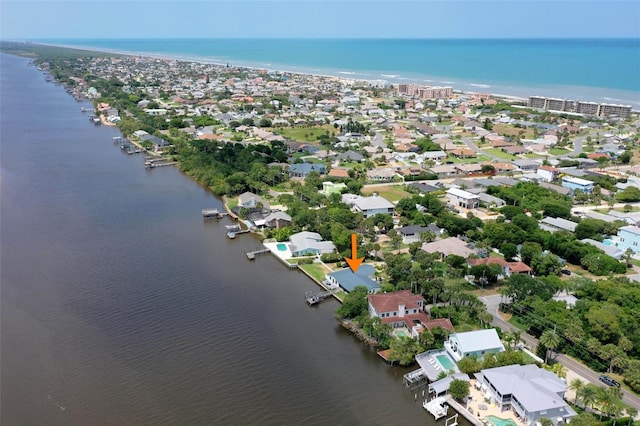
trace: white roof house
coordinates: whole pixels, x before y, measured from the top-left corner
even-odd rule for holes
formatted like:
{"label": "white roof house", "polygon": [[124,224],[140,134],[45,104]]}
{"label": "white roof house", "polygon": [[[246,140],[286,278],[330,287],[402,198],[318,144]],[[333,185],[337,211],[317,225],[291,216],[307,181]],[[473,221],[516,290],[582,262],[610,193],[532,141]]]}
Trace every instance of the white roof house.
{"label": "white roof house", "polygon": [[564,400],[564,395],[567,389],[567,384],[551,372],[550,372],[531,364],[529,365],[512,365],[483,370],[475,376],[481,385],[481,389],[486,392],[485,397],[489,399],[499,407],[500,411],[511,410],[515,411],[525,424],[530,425],[534,424],[542,417],[553,420],[555,424],[567,423],[577,414]]}
{"label": "white roof house", "polygon": [[450,356],[457,361],[465,357],[474,356],[481,360],[486,354],[501,352],[505,350],[495,329],[484,329],[460,333],[454,333],[450,334],[448,339],[444,345],[445,349]]}
{"label": "white roof house", "polygon": [[386,199],[377,195],[366,197],[357,196],[352,194],[343,194],[342,201],[348,205],[352,206],[353,210],[358,212],[362,212],[366,217],[370,217],[376,214],[393,214],[394,210],[394,205]]}

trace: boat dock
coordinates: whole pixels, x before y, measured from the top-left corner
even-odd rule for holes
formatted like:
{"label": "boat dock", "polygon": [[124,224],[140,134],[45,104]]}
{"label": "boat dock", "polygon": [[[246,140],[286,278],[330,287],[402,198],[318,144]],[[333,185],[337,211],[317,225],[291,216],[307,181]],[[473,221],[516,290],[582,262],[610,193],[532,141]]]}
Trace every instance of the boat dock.
{"label": "boat dock", "polygon": [[204,219],[214,218],[219,219],[228,214],[228,213],[224,212],[221,212],[217,209],[202,209],[202,214]]}
{"label": "boat dock", "polygon": [[257,251],[247,252],[246,254],[249,260],[254,260],[256,256],[260,254],[269,253],[271,250],[267,248],[266,249],[256,250]]}
{"label": "boat dock", "polygon": [[316,304],[330,297],[336,293],[337,289],[330,290],[316,293],[309,291],[305,293],[305,297],[307,304],[311,306]]}
{"label": "boat dock", "polygon": [[422,406],[433,415],[436,420],[437,420],[447,415],[448,410],[447,397],[442,396],[433,399],[430,401],[425,401]]}
{"label": "boat dock", "polygon": [[237,225],[229,225],[225,227],[227,232],[227,237],[231,239],[235,239],[236,235],[250,232],[250,230],[249,229],[245,229],[243,230],[239,224],[235,224]]}
{"label": "boat dock", "polygon": [[413,389],[421,387],[425,387],[428,380],[428,377],[425,371],[421,368],[413,371],[405,374],[403,377],[403,384],[407,387]]}

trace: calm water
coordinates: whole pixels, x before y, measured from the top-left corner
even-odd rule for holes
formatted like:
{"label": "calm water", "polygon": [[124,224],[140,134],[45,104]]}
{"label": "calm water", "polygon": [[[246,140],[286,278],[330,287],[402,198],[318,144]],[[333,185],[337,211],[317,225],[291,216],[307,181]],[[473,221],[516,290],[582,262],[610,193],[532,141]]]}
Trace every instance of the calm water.
{"label": "calm water", "polygon": [[403,39],[148,39],[48,40],[50,42],[127,52],[137,52],[273,69],[336,75],[370,80],[381,79],[396,83],[411,81],[436,85],[453,85],[455,89],[521,96],[541,95],[617,103],[631,104],[636,110],[640,105],[640,39],[455,39],[449,40]]}
{"label": "calm water", "polygon": [[248,234],[231,241],[224,237],[224,221],[204,223],[199,212],[203,207],[221,207],[218,199],[171,167],[145,171],[142,157],[124,155],[110,140],[118,131],[107,127],[93,127],[72,98],[52,84],[24,59],[2,55],[1,60],[1,311],[1,425],[65,425],[204,424],[413,425],[434,423],[401,384],[402,370],[389,367],[337,325],[332,315],[337,303],[331,300],[311,309],[304,302],[304,291],[317,289],[304,274],[289,271],[268,255],[249,262],[243,253],[259,246]]}

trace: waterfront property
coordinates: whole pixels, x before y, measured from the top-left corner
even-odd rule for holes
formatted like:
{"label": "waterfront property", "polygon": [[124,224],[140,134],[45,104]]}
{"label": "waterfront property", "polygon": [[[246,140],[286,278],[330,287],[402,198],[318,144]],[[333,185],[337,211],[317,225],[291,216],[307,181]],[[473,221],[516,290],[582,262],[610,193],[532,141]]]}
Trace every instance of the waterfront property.
{"label": "waterfront property", "polygon": [[454,373],[442,379],[436,381],[429,384],[428,391],[429,389],[429,394],[435,397],[443,396],[448,394],[449,386],[453,380],[463,380],[470,383],[470,378],[467,374],[463,373]]}
{"label": "waterfront property", "polygon": [[289,247],[293,257],[331,253],[335,251],[335,245],[330,241],[323,241],[322,237],[318,233],[306,231],[291,235],[289,239],[290,243]]}
{"label": "waterfront property", "polygon": [[420,295],[415,295],[409,290],[402,290],[393,292],[370,295],[368,297],[369,312],[371,317],[376,317],[380,318],[382,323],[391,325],[398,334],[408,336],[415,338],[426,329],[430,329],[438,327],[454,331],[453,324],[447,319],[442,319],[430,320],[428,315],[424,311],[425,299]]}
{"label": "waterfront property", "polygon": [[375,268],[371,265],[362,263],[355,273],[349,268],[344,269],[327,274],[326,278],[331,287],[339,287],[348,292],[352,291],[357,286],[363,286],[367,287],[369,293],[377,293],[380,289],[379,283],[372,278],[375,273]]}
{"label": "waterfront property", "polygon": [[448,339],[444,344],[445,350],[454,360],[458,361],[465,357],[474,356],[481,360],[486,354],[502,352],[505,350],[495,329],[483,329],[460,333],[454,333],[450,334]]}
{"label": "waterfront property", "polygon": [[517,417],[527,425],[531,425],[543,417],[551,419],[555,423],[568,423],[572,417],[576,416],[576,412],[564,401],[564,395],[567,389],[567,384],[551,372],[540,368],[532,364],[527,365],[512,365],[482,370],[476,374],[480,389],[484,392],[485,397],[498,406],[501,411],[513,410]]}
{"label": "waterfront property", "polygon": [[420,374],[427,377],[431,382],[436,381],[442,372],[449,373],[459,373],[455,360],[450,357],[444,349],[434,349],[418,354],[415,358],[422,372]]}

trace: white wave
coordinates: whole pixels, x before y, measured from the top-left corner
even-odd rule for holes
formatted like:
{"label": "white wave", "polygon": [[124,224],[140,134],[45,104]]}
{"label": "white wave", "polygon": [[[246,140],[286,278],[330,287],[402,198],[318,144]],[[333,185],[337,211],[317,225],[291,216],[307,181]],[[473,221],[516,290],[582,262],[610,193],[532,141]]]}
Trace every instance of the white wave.
{"label": "white wave", "polygon": [[492,86],[484,84],[470,83],[470,86],[485,88],[488,88]]}
{"label": "white wave", "polygon": [[399,75],[393,74],[380,74],[381,77],[391,78],[395,78],[399,77]]}
{"label": "white wave", "polygon": [[440,83],[449,84],[455,84],[455,82],[453,81],[440,81]]}
{"label": "white wave", "polygon": [[339,74],[350,75],[354,75],[357,73],[353,72],[340,71],[340,72],[337,73]]}

